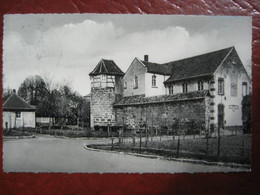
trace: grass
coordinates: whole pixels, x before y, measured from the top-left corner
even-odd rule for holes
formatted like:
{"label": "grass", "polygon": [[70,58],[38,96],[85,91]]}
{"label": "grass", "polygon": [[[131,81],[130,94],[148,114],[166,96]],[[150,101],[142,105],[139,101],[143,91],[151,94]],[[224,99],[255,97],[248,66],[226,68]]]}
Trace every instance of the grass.
{"label": "grass", "polygon": [[[210,138],[208,141],[208,150],[207,147],[207,141],[205,138],[195,139],[180,139],[179,152],[177,151],[178,140],[154,141],[148,141],[145,148],[145,142],[142,142],[142,146],[141,153],[155,154],[167,157],[178,157],[195,159],[211,161],[217,161],[233,163],[246,164],[250,164],[251,148],[251,135],[236,135],[230,136],[221,137],[220,142],[220,152],[218,157],[218,138]],[[132,142],[118,145],[118,143],[114,145],[114,150],[123,151],[139,152],[139,143],[137,139],[134,147]],[[93,147],[102,149],[111,150],[111,145],[101,145],[97,146],[91,146]]]}
{"label": "grass", "polygon": [[22,130],[13,129],[11,130],[3,130],[3,136],[12,136],[16,137],[17,136],[31,136],[32,134]]}

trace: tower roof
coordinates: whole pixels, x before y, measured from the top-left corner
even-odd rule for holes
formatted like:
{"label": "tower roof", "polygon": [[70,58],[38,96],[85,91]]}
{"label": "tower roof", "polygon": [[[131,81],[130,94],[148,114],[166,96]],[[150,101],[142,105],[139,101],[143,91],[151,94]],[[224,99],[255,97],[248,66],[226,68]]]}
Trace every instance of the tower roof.
{"label": "tower roof", "polygon": [[124,73],[118,66],[117,66],[113,60],[109,60],[101,59],[100,61],[95,68],[89,75],[91,76],[104,74],[109,75],[122,75],[123,77]]}
{"label": "tower roof", "polygon": [[10,98],[6,98],[8,99],[3,103],[3,110],[6,111],[32,111],[36,110],[36,108],[28,103],[20,97],[15,93],[13,93],[13,94],[8,97]]}

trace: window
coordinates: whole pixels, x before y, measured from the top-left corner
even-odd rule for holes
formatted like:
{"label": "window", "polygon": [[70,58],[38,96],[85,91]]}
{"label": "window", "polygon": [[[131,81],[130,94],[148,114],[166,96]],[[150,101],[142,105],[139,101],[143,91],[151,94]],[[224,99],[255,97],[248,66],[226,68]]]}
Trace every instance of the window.
{"label": "window", "polygon": [[248,95],[248,88],[247,90],[248,86],[247,88],[247,84],[248,83],[244,82],[242,84],[242,96]]}
{"label": "window", "polygon": [[156,87],[156,75],[153,75],[152,78],[152,87]]}
{"label": "window", "polygon": [[203,82],[204,81],[198,81],[198,91],[202,91],[204,89]]}
{"label": "window", "polygon": [[124,82],[124,89],[127,89],[127,82]]}
{"label": "window", "polygon": [[138,88],[138,78],[135,74],[134,79],[134,88]]}
{"label": "window", "polygon": [[16,112],[16,118],[21,118],[21,112]]}
{"label": "window", "polygon": [[232,93],[230,93],[232,97],[237,97],[237,83],[233,82],[230,84],[230,92]]}
{"label": "window", "polygon": [[100,77],[98,76],[94,76],[93,79],[94,82],[100,82]]}
{"label": "window", "polygon": [[173,85],[170,85],[169,88],[169,94],[173,94]]}
{"label": "window", "polygon": [[106,82],[106,75],[102,75],[101,78],[101,82]]}
{"label": "window", "polygon": [[182,85],[183,93],[187,93],[188,91],[187,83],[183,83]]}
{"label": "window", "polygon": [[224,95],[224,79],[223,78],[219,78],[218,81],[218,94],[220,95]]}

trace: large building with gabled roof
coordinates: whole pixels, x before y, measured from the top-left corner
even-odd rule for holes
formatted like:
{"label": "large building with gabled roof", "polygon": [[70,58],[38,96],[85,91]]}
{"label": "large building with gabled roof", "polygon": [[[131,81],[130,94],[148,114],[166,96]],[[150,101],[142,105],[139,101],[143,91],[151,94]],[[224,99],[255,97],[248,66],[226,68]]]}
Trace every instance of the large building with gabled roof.
{"label": "large building with gabled roof", "polygon": [[[165,125],[168,129],[172,129],[176,120],[203,124],[209,127],[210,125],[219,126],[223,128],[227,127],[242,126],[242,100],[244,96],[249,94],[251,90],[251,80],[246,71],[234,47],[227,48],[192,57],[170,62],[160,64],[154,62],[150,62],[146,54],[143,60],[135,58],[130,65],[125,74],[118,68],[114,62],[109,63],[105,60],[101,60],[97,66],[90,75],[92,80],[92,89],[96,90],[98,86],[102,88],[123,88],[123,90],[117,90],[118,98],[114,98],[111,108],[112,125],[119,126],[126,126],[130,128],[135,128],[139,121],[143,121],[147,127],[154,127],[161,128]],[[103,75],[118,75],[117,83],[111,80],[111,85],[106,78],[102,80]],[[92,126],[97,125],[105,126],[104,118],[95,118],[94,116]],[[100,75],[100,78],[95,80],[94,75]],[[106,107],[103,107],[103,112],[106,113]],[[92,115],[97,112],[94,108]],[[121,72],[119,76],[117,71]],[[112,70],[118,70],[113,72]]]}
{"label": "large building with gabled roof", "polygon": [[7,97],[3,104],[3,127],[4,129],[23,128],[21,127],[28,128],[35,128],[35,112],[36,108],[28,103],[20,97],[14,92],[8,97]]}

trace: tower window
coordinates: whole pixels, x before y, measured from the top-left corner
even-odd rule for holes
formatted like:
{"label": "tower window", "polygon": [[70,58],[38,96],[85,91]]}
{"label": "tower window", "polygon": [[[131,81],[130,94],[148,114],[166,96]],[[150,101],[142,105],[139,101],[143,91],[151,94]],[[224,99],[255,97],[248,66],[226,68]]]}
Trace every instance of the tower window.
{"label": "tower window", "polygon": [[219,78],[218,81],[218,94],[220,95],[224,95],[224,79],[223,78]]}
{"label": "tower window", "polygon": [[182,85],[183,93],[187,93],[188,92],[188,88],[187,83],[183,83]]}
{"label": "tower window", "polygon": [[202,91],[204,89],[203,82],[204,81],[198,81],[198,91]]}
{"label": "tower window", "polygon": [[101,78],[101,82],[106,82],[106,75],[102,75]]}
{"label": "tower window", "polygon": [[134,78],[134,88],[138,88],[138,76],[135,75]]}
{"label": "tower window", "polygon": [[169,88],[169,94],[173,94],[173,85],[170,85]]}
{"label": "tower window", "polygon": [[156,87],[156,75],[153,75],[152,78],[152,87]]}

